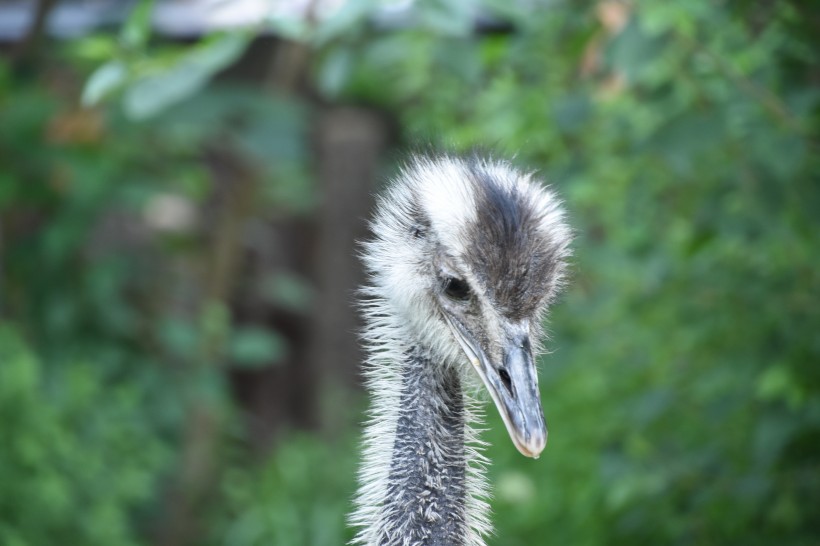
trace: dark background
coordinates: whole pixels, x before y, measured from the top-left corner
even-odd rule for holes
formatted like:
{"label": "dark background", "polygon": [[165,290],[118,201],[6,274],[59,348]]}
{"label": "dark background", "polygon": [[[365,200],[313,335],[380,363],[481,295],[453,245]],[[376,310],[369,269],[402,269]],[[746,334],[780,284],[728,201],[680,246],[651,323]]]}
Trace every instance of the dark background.
{"label": "dark background", "polygon": [[495,545],[811,545],[820,543],[820,110],[820,13],[814,3],[765,1],[505,1],[327,2],[184,1],[131,2],[0,2],[0,544],[5,546],[88,545],[341,545],[352,536],[343,523],[354,492],[358,434],[366,399],[360,387],[355,288],[362,280],[354,242],[363,237],[374,194],[412,149],[485,150],[536,171],[563,196],[577,235],[571,286],[549,317],[550,353],[541,362],[541,388],[551,441],[538,462],[517,454],[492,407],[488,409]]}

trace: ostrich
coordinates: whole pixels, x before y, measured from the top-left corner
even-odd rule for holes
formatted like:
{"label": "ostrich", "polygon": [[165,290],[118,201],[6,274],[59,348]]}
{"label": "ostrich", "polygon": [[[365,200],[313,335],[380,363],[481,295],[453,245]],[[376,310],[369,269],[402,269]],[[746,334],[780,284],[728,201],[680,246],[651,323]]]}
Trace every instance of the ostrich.
{"label": "ostrich", "polygon": [[362,256],[369,278],[361,303],[366,323],[364,339],[368,354],[364,372],[372,403],[364,435],[358,494],[350,522],[358,531],[352,544],[368,546],[482,546],[490,529],[484,468],[488,462],[482,455],[475,425],[481,421],[480,390],[487,389],[516,448],[525,456],[537,458],[546,445],[547,431],[542,411],[533,354],[538,352],[542,315],[561,286],[571,234],[556,196],[506,162],[441,156],[412,158],[379,200],[371,228],[374,236],[363,245]]}

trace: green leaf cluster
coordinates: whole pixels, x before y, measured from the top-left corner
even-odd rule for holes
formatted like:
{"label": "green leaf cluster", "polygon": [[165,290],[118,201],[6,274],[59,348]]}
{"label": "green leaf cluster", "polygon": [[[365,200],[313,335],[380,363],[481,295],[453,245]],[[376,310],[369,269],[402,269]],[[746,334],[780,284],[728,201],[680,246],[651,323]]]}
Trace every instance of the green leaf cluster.
{"label": "green leaf cluster", "polygon": [[[250,87],[221,85],[194,90],[182,103],[166,104],[163,116],[136,121],[117,105],[81,107],[81,78],[88,62],[120,54],[105,34],[78,39],[47,58],[37,75],[15,74],[5,61],[0,66],[0,273],[0,545],[39,546],[51,544],[132,545],[152,543],[165,527],[183,459],[187,418],[194,410],[208,413],[226,428],[215,433],[214,452],[233,442],[232,429],[238,429],[236,444],[247,447],[247,435],[232,404],[227,376],[232,368],[260,369],[278,364],[290,349],[280,334],[253,324],[238,324],[225,301],[202,297],[214,259],[212,219],[201,212],[218,210],[223,202],[213,198],[219,183],[212,167],[221,157],[237,158],[253,175],[246,185],[255,192],[236,236],[240,239],[255,222],[310,213],[315,203],[312,181],[307,175],[307,111],[299,101],[284,97],[269,97]],[[294,312],[304,313],[312,288],[303,280],[284,273],[248,285],[249,296],[281,302]]]}
{"label": "green leaf cluster", "polygon": [[61,543],[67,540],[77,544],[130,546],[142,543],[134,533],[135,520],[149,521],[149,501],[153,499],[161,474],[171,455],[167,445],[156,440],[151,426],[145,422],[144,408],[150,398],[135,385],[106,385],[99,382],[99,371],[87,363],[76,362],[47,374],[41,360],[26,347],[17,331],[6,325],[0,325],[0,418],[2,424],[3,448],[0,452],[0,481],[3,485],[0,499],[0,544],[15,546]]}
{"label": "green leaf cluster", "polygon": [[261,546],[267,544],[282,546],[333,546],[347,543],[352,537],[352,531],[345,526],[345,518],[349,511],[351,494],[355,486],[356,455],[357,447],[352,435],[347,435],[343,441],[328,441],[302,434],[292,435],[261,465],[247,460],[247,455],[240,452],[235,453],[220,485],[223,501],[212,514],[212,539],[206,544],[236,546]]}

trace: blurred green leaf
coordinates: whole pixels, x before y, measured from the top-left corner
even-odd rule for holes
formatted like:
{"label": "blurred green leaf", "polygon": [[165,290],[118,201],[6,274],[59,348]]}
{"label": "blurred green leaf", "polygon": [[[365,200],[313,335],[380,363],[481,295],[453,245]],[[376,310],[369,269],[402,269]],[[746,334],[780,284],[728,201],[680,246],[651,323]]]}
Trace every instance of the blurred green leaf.
{"label": "blurred green leaf", "polygon": [[345,85],[350,76],[351,70],[354,60],[353,52],[345,48],[337,48],[329,53],[323,60],[320,66],[317,78],[317,84],[324,95],[331,97],[338,95]]}
{"label": "blurred green leaf", "polygon": [[337,5],[336,11],[329,16],[320,20],[318,25],[314,30],[312,38],[313,42],[317,45],[321,45],[333,39],[346,34],[351,34],[355,31],[356,27],[363,23],[378,3],[373,0],[350,0]]}
{"label": "blurred green leaf", "polygon": [[215,36],[195,46],[165,66],[153,68],[146,73],[137,75],[129,84],[124,94],[123,103],[126,113],[135,120],[145,119],[156,115],[163,110],[190,96],[204,86],[211,77],[237,59],[245,49],[249,40],[249,35],[238,33],[230,33]]}
{"label": "blurred green leaf", "polygon": [[655,59],[661,50],[661,42],[659,38],[654,38],[646,33],[638,20],[633,18],[629,21],[625,27],[613,40],[608,52],[613,68],[623,73],[628,81],[635,81],[644,75],[649,63]]}
{"label": "blurred green leaf", "polygon": [[287,272],[279,272],[264,278],[260,288],[261,295],[268,302],[293,312],[304,313],[309,311],[315,299],[315,292],[313,287],[302,277]]}
{"label": "blurred green leaf", "polygon": [[88,79],[83,90],[81,101],[84,106],[92,106],[97,104],[105,98],[122,87],[126,81],[127,75],[125,64],[117,60],[112,60],[100,66]]}
{"label": "blurred green leaf", "polygon": [[154,0],[138,0],[132,10],[121,31],[120,38],[122,43],[127,49],[134,50],[142,49],[147,43],[152,31],[152,18],[154,6]]}
{"label": "blurred green leaf", "polygon": [[165,347],[170,353],[177,357],[184,358],[189,358],[199,354],[201,340],[200,335],[193,324],[184,320],[168,317],[161,324],[159,330],[159,336]]}
{"label": "blurred green leaf", "polygon": [[245,368],[259,368],[275,364],[287,354],[287,341],[278,333],[257,328],[243,327],[233,332],[229,342],[228,355],[232,363],[238,367]]}

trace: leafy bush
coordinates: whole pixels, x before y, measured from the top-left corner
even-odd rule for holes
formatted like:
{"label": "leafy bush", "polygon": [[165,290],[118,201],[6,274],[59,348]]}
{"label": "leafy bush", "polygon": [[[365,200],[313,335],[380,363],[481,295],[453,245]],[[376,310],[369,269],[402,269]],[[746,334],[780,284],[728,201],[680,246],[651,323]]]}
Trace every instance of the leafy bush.
{"label": "leafy bush", "polygon": [[212,527],[212,543],[228,546],[261,546],[271,544],[283,546],[333,546],[347,543],[353,536],[343,523],[351,505],[350,501],[355,482],[356,466],[356,449],[349,432],[341,442],[329,442],[305,435],[290,435],[269,458],[261,464],[248,460],[247,454],[236,453],[222,480],[221,493],[224,500],[215,510]]}
{"label": "leafy bush", "polygon": [[143,417],[147,396],[134,385],[107,385],[100,383],[98,370],[80,362],[45,375],[42,363],[25,345],[16,331],[3,325],[0,330],[0,420],[3,424],[3,448],[0,452],[0,543],[11,546],[41,545],[67,542],[88,545],[143,545],[141,524],[146,522],[157,496],[157,481],[169,462],[169,446],[159,439]]}

